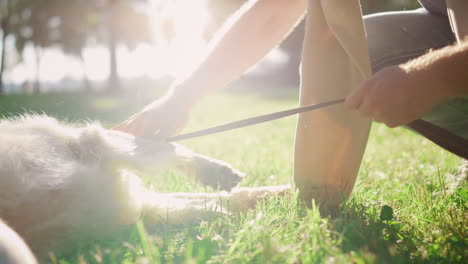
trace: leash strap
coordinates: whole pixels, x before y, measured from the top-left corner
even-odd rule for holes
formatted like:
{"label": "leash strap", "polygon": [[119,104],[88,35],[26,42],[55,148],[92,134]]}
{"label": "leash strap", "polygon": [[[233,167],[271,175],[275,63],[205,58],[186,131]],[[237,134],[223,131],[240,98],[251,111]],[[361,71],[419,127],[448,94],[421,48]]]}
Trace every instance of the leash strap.
{"label": "leash strap", "polygon": [[[193,132],[172,137],[167,140],[168,142],[179,141],[218,133],[258,124],[286,117],[297,114],[322,108],[337,104],[344,102],[344,99],[339,99],[318,104],[310,105],[273,113],[254,117],[241,120]],[[422,120],[417,120],[407,125],[407,126],[441,147],[463,158],[468,159],[468,140],[460,137],[442,128]]]}
{"label": "leash strap", "polygon": [[452,133],[447,130],[420,119],[406,125],[415,131],[422,135],[434,143],[447,150],[463,158],[468,159],[468,140],[465,139]]}
{"label": "leash strap", "polygon": [[184,140],[192,138],[199,137],[222,132],[227,131],[258,124],[278,119],[297,114],[318,109],[341,103],[343,103],[345,99],[339,99],[318,104],[310,105],[296,108],[264,115],[254,117],[241,120],[234,122],[205,129],[189,133],[171,137],[166,141],[170,142]]}

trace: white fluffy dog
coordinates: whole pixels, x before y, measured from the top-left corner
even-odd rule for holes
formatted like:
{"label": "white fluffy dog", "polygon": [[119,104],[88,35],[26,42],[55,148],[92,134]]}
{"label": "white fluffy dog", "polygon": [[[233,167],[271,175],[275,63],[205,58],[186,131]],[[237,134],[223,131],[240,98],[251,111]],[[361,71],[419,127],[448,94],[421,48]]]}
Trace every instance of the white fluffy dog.
{"label": "white fluffy dog", "polygon": [[[69,250],[73,247],[73,241],[86,241],[110,235],[142,218],[148,225],[164,221],[173,224],[184,223],[198,219],[208,212],[220,213],[220,201],[230,199],[230,212],[242,211],[255,205],[258,199],[264,195],[284,192],[289,186],[283,186],[252,188],[234,188],[231,193],[224,192],[215,194],[173,193],[157,193],[147,190],[140,179],[134,173],[139,170],[151,168],[161,168],[167,165],[175,166],[191,177],[206,185],[225,190],[231,190],[242,179],[242,174],[225,163],[192,152],[178,145],[141,139],[124,133],[104,129],[99,124],[90,124],[84,127],[77,127],[61,124],[55,119],[44,116],[26,116],[19,118],[0,121],[0,218],[20,235],[38,258],[46,256],[48,251],[61,252]],[[2,247],[2,234],[0,234],[0,261],[3,250],[8,252],[8,245]]]}

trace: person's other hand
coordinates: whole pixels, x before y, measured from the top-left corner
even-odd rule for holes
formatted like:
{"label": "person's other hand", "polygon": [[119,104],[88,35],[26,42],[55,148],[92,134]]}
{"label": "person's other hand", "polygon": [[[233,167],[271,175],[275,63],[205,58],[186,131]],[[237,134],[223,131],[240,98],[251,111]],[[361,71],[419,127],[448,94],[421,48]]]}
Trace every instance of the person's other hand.
{"label": "person's other hand", "polygon": [[357,111],[363,116],[368,117],[378,122],[383,122],[389,127],[395,127],[407,124],[422,117],[426,113],[437,103],[443,98],[436,90],[440,90],[436,81],[426,73],[416,72],[411,73],[399,66],[393,66],[384,69],[375,74],[374,76],[365,82],[356,90],[346,98],[345,105],[351,109]]}
{"label": "person's other hand", "polygon": [[188,119],[189,113],[188,106],[179,104],[167,98],[163,98],[158,100],[147,106],[141,111],[133,115],[123,122],[112,128],[113,129],[132,134],[139,137],[161,140],[165,140],[170,137],[178,133],[185,125]]}

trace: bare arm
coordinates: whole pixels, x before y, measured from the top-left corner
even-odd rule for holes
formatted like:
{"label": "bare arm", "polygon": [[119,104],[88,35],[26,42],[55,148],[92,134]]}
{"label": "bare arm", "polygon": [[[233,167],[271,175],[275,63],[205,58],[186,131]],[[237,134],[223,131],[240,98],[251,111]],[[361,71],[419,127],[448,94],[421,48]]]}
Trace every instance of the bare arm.
{"label": "bare arm", "polygon": [[448,46],[442,49],[431,52],[419,58],[402,65],[401,67],[409,74],[420,74],[432,81],[430,87],[437,97],[437,101],[441,101],[447,99],[455,97],[463,96],[468,94],[468,76],[466,71],[468,68],[468,38],[458,45]]}
{"label": "bare arm", "polygon": [[390,127],[394,127],[407,124],[422,117],[437,104],[450,98],[468,95],[468,76],[465,71],[468,67],[468,39],[458,45],[450,46],[429,53],[407,63],[397,66],[389,67],[379,72],[348,97],[346,101],[347,106],[358,111],[363,115],[384,123]]}
{"label": "bare arm", "polygon": [[[165,138],[178,132],[184,125],[190,108],[196,101],[211,90],[224,86],[244,72],[262,58],[282,40],[294,27],[304,15],[307,7],[307,0],[251,0],[228,20],[214,39],[206,56],[193,72],[185,79],[177,82],[163,98],[154,102],[115,128],[127,132],[140,136],[150,136],[159,129],[159,138]],[[172,118],[167,118],[168,114]]]}
{"label": "bare arm", "polygon": [[304,15],[307,5],[307,0],[258,0],[248,2],[226,22],[212,42],[208,54],[198,68],[185,80],[173,88],[172,93],[178,99],[185,99],[184,101],[191,103],[207,92],[211,90],[225,85],[240,75],[266,55],[269,51],[277,45],[285,38]]}

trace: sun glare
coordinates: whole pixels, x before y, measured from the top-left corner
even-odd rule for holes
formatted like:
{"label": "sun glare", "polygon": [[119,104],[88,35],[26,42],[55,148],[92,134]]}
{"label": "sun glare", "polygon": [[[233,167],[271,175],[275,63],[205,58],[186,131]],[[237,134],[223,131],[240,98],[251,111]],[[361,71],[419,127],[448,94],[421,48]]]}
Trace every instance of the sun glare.
{"label": "sun glare", "polygon": [[[121,77],[130,78],[144,76],[152,78],[156,78],[166,75],[170,75],[176,78],[180,78],[187,74],[201,58],[205,52],[206,42],[203,37],[205,25],[209,22],[209,15],[205,0],[172,0],[168,1],[152,0],[148,9],[152,18],[153,30],[156,40],[154,44],[140,44],[133,51],[121,46],[117,49],[118,59],[118,70]],[[40,72],[41,81],[50,82],[55,82],[67,77],[78,79],[82,78],[85,73],[90,80],[105,80],[109,73],[109,54],[106,46],[90,46],[84,49],[84,66],[78,59],[65,55],[57,49],[44,49],[41,57]],[[19,84],[25,81],[30,81],[34,80],[36,65],[32,48],[26,48],[23,56],[24,60],[7,72],[7,81]],[[173,38],[169,40],[164,39],[160,29],[164,19],[170,19],[173,24]]]}
{"label": "sun glare", "polygon": [[[166,19],[172,22],[174,35],[173,39],[158,41],[158,50],[161,50],[160,64],[165,67],[168,73],[176,77],[181,77],[191,70],[204,54],[206,46],[206,42],[203,37],[206,24],[209,22],[209,16],[205,0],[190,1],[184,0],[172,0],[162,7],[160,13],[156,12],[153,18],[155,36],[161,36],[161,26]],[[152,5],[155,6],[155,0]]]}

